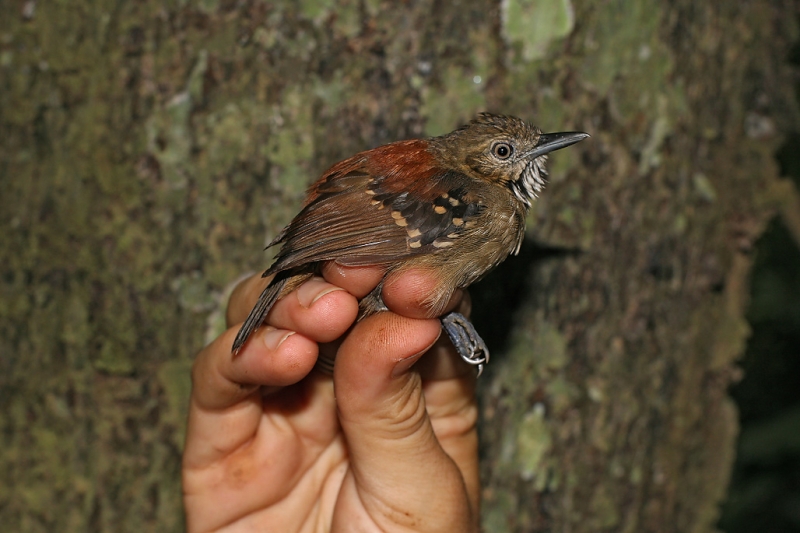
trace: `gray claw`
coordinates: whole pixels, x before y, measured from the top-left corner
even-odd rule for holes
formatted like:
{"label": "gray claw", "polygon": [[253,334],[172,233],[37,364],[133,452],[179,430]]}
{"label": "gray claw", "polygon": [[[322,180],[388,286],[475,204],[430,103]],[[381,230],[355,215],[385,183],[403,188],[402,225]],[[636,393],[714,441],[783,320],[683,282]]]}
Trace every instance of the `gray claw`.
{"label": "gray claw", "polygon": [[485,366],[489,360],[489,352],[487,346],[475,329],[471,322],[460,313],[452,312],[441,318],[443,328],[448,335],[457,351],[463,360],[468,363],[477,367],[478,376],[480,376]]}

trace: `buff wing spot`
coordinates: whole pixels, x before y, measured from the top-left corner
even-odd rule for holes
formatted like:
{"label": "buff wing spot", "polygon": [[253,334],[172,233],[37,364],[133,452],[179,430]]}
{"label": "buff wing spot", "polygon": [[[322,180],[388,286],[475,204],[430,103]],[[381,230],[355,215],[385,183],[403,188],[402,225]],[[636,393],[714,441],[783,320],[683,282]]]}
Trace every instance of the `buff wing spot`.
{"label": "buff wing spot", "polygon": [[475,225],[474,219],[481,213],[485,206],[478,200],[469,198],[465,187],[456,187],[443,191],[430,190],[427,196],[412,194],[408,191],[400,192],[384,189],[381,182],[372,182],[368,186],[371,204],[381,209],[388,208],[391,218],[397,226],[405,228],[409,250],[427,249],[433,251],[453,246],[466,229]]}

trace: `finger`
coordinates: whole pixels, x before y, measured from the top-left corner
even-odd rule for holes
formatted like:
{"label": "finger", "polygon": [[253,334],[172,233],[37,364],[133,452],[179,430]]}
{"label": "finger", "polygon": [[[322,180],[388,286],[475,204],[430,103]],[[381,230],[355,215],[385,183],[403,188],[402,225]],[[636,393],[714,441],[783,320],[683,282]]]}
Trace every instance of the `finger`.
{"label": "finger", "polygon": [[331,342],[340,337],[348,330],[355,320],[358,313],[358,301],[350,293],[339,287],[326,282],[323,278],[316,276],[303,283],[300,287],[277,302],[265,320],[269,325],[279,328],[292,330],[321,343]]}
{"label": "finger", "polygon": [[[342,288],[357,298],[362,298],[378,285],[384,274],[385,268],[372,266],[358,267],[349,267],[341,265],[332,260],[323,265],[322,274],[327,282]],[[263,278],[259,273],[247,277],[237,284],[230,297],[226,317],[228,326],[238,323],[243,322],[257,301],[260,294],[267,286],[274,276]]]}
{"label": "finger", "polygon": [[[431,312],[425,301],[439,288],[440,282],[432,272],[422,269],[416,269],[390,276],[384,284],[382,295],[384,303],[392,311],[403,316],[414,318],[431,318]],[[458,306],[463,296],[463,290],[457,289],[453,293],[444,311],[449,311]]]}
{"label": "finger", "polygon": [[362,298],[374,289],[382,279],[386,268],[374,266],[350,267],[342,265],[334,261],[330,261],[323,266],[322,275],[328,282],[341,287],[357,298]]}
{"label": "finger", "polygon": [[[480,499],[480,485],[477,447],[478,443],[477,425],[478,409],[475,394],[477,376],[474,366],[466,363],[458,354],[448,336],[443,334],[414,367],[414,371],[418,372],[422,378],[426,407],[435,434],[443,449],[454,461],[462,473],[473,508],[478,510]],[[471,302],[468,292],[464,292],[464,297],[454,310],[469,317]]]}
{"label": "finger", "polygon": [[[439,321],[410,319],[391,313],[379,313],[364,320],[351,331],[340,348],[334,373],[334,382],[341,423],[350,451],[352,475],[343,487],[346,497],[358,498],[367,509],[373,519],[387,521],[378,525],[387,528],[395,516],[401,516],[408,528],[425,515],[426,526],[433,530],[469,531],[474,525],[473,505],[459,467],[439,443],[427,413],[420,375],[407,369],[434,344],[441,331]],[[431,502],[435,502],[439,511],[436,517],[429,517]],[[402,513],[385,514],[390,508]]]}
{"label": "finger", "polygon": [[[383,294],[384,300],[393,311],[414,318],[429,318],[429,313],[421,303],[436,289],[438,282],[436,278],[431,272],[420,269],[406,272],[398,276],[394,276],[387,281]],[[357,267],[349,267],[330,261],[325,264],[322,270],[322,275],[327,282],[342,288],[357,298],[363,298],[380,282],[385,272],[385,268],[373,266]],[[228,325],[243,322],[256,302],[260,294],[269,283],[273,277],[264,278],[256,274],[247,278],[237,285],[230,298],[226,317]],[[446,309],[451,310],[461,302],[462,290],[456,290]]]}
{"label": "finger", "polygon": [[237,330],[234,326],[199,353],[192,372],[192,390],[185,452],[184,456],[189,466],[199,467],[213,463],[239,447],[254,436],[263,412],[259,387],[276,388],[296,383],[311,371],[316,360],[317,344],[301,335],[288,331],[271,328],[263,328],[256,332],[253,339],[235,357],[231,354],[230,345]]}
{"label": "finger", "polygon": [[[392,311],[411,318],[430,318],[429,310],[422,304],[426,299],[439,285],[438,279],[432,272],[421,269],[415,269],[391,276],[385,284],[382,294],[383,300]],[[358,298],[363,298],[380,282],[386,272],[384,267],[348,267],[332,261],[325,264],[322,272],[326,281],[343,288]],[[445,310],[450,311],[460,304],[463,290],[456,290],[453,295]]]}
{"label": "finger", "polygon": [[[317,342],[330,342],[344,334],[356,318],[358,311],[358,302],[354,297],[338,286],[325,282],[322,278],[314,276],[299,287],[299,288],[275,303],[265,322],[274,327],[295,331]],[[253,276],[246,279],[235,288],[230,298],[227,313],[227,321],[229,325],[244,321],[263,290],[272,279]]]}
{"label": "finger", "polygon": [[[337,429],[331,382],[318,379],[316,373],[306,377],[315,363],[317,343],[294,333],[267,327],[254,333],[254,341],[247,344],[237,356],[231,357],[229,345],[238,328],[232,328],[199,354],[193,373],[193,387],[183,460],[182,481],[187,518],[187,530],[218,530],[240,518],[253,514],[283,500],[305,474],[314,458],[309,448],[323,446],[332,439]],[[297,429],[314,425],[314,435],[299,435]],[[265,390],[281,388],[279,393],[262,399]],[[293,387],[282,387],[299,381]]]}
{"label": "finger", "polygon": [[192,369],[192,401],[205,410],[224,410],[240,401],[258,387],[280,387],[296,383],[308,373],[315,363],[318,347],[314,341],[292,331],[268,327],[261,328],[253,335],[252,342],[248,342],[237,355],[232,355],[230,345],[238,330],[238,326],[229,329],[198,354]]}
{"label": "finger", "polygon": [[478,509],[480,494],[478,454],[478,435],[477,431],[478,409],[475,395],[477,375],[473,366],[465,363],[457,353],[448,339],[443,335],[414,368],[422,377],[422,383],[427,412],[435,435],[446,454],[451,457],[458,467],[465,482],[473,509]]}
{"label": "finger", "polygon": [[[438,281],[431,272],[423,270],[410,270],[390,280],[384,290],[384,298],[391,310],[405,316],[419,318],[426,316],[428,311],[423,304],[425,297],[436,288]],[[432,349],[415,367],[425,381],[475,377],[475,367],[463,361],[456,351],[447,335],[442,335],[436,345],[440,349]],[[444,314],[454,311],[468,317],[471,310],[471,299],[467,291],[456,290],[444,310]]]}
{"label": "finger", "polygon": [[[458,354],[448,336],[443,334],[436,343],[414,368],[422,377],[427,410],[436,436],[445,451],[456,463],[464,478],[473,508],[479,510],[480,496],[480,485],[478,455],[478,436],[477,431],[478,409],[476,395],[477,374],[474,366],[465,362]],[[470,316],[472,302],[469,292],[463,291],[463,297],[454,310],[467,317]]]}

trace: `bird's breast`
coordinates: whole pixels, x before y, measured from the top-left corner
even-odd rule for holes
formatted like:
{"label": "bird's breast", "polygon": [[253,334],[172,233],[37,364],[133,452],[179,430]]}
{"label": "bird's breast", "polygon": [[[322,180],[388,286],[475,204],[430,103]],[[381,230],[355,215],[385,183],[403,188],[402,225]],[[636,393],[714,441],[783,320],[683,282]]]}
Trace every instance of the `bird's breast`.
{"label": "bird's breast", "polygon": [[512,206],[501,205],[484,210],[480,219],[455,240],[453,246],[449,246],[432,255],[431,259],[445,271],[451,272],[452,282],[455,287],[466,287],[480,279],[509,256],[518,252],[524,233],[524,213],[519,211]]}

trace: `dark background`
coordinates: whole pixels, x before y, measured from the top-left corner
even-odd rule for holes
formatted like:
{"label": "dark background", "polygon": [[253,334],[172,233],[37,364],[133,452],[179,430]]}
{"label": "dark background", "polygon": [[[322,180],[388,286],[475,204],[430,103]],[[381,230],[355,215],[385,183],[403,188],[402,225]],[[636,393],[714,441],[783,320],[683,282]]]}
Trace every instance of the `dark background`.
{"label": "dark background", "polygon": [[[745,355],[741,362],[745,377],[731,391],[740,412],[741,431],[733,479],[720,523],[722,530],[731,533],[763,531],[787,533],[800,531],[800,251],[798,242],[787,229],[786,221],[778,217],[771,222],[755,248],[756,257],[751,282],[751,301],[747,314],[752,330]],[[776,153],[782,175],[791,178],[796,186],[800,186],[800,129],[789,134],[785,143]],[[795,67],[800,66],[800,45],[795,45],[786,60]]]}
{"label": "dark background", "polygon": [[[740,413],[741,430],[733,479],[719,527],[729,533],[762,532],[787,533],[800,531],[800,249],[780,218],[772,221],[756,246],[756,260],[752,276],[752,294],[747,316],[753,329],[741,366],[745,376],[731,391]],[[784,175],[789,176],[800,186],[800,135],[794,133],[776,155]]]}

